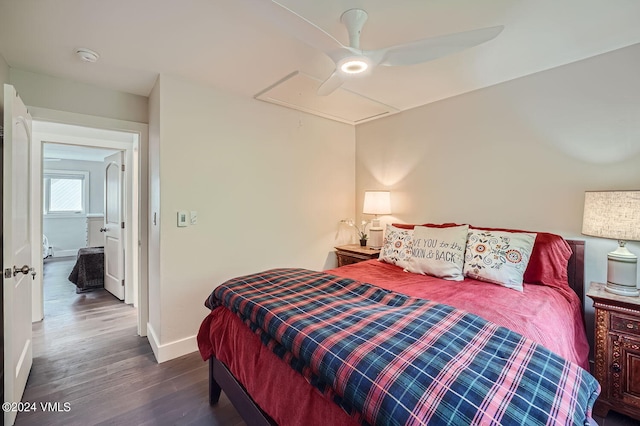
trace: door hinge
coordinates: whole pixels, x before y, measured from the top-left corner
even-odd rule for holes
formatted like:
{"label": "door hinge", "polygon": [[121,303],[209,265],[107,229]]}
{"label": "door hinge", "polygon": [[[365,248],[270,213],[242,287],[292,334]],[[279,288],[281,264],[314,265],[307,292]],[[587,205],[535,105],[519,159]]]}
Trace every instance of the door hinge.
{"label": "door hinge", "polygon": [[121,228],[124,229],[125,229],[125,222],[121,222]]}
{"label": "door hinge", "polygon": [[121,167],[122,172],[126,171],[125,170],[125,164],[122,164]]}
{"label": "door hinge", "polygon": [[125,285],[125,281],[124,278],[121,282],[121,285],[124,286]]}

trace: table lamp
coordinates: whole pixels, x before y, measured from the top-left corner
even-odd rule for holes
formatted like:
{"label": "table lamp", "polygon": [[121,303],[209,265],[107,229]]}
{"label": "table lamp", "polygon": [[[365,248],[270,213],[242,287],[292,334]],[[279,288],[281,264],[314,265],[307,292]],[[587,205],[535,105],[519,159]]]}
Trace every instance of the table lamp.
{"label": "table lamp", "polygon": [[382,215],[391,214],[390,203],[390,191],[365,191],[363,210],[363,214],[369,214],[374,215],[374,219],[372,221],[372,225],[369,230],[370,234],[369,244],[371,248],[381,248],[383,244],[383,228],[380,227],[380,221],[377,215]]}
{"label": "table lamp", "polygon": [[626,241],[640,241],[640,191],[586,191],[585,197],[582,233],[586,235],[604,238],[617,239],[620,245],[615,251],[608,253],[607,283],[604,290],[612,293],[625,296],[636,296],[640,295],[637,288],[637,256],[632,253],[625,247]]}

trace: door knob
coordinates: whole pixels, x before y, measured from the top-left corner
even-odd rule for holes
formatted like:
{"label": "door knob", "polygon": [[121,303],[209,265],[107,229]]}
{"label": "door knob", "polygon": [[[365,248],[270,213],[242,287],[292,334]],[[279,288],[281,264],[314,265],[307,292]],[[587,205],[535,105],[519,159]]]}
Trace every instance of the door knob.
{"label": "door knob", "polygon": [[35,277],[35,272],[33,267],[29,267],[28,265],[25,265],[20,268],[19,268],[15,266],[13,268],[13,274],[14,278],[19,272],[25,275],[32,273]]}
{"label": "door knob", "polygon": [[107,228],[105,227],[101,227],[99,231],[102,232],[106,232],[107,230]]}

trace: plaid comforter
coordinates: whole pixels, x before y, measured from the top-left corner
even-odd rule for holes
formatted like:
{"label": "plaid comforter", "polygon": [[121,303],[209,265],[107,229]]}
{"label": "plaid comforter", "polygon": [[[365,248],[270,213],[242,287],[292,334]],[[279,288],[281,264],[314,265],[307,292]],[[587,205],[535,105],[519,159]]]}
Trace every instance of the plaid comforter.
{"label": "plaid comforter", "polygon": [[205,304],[210,308],[224,306],[234,312],[258,334],[264,343],[323,392],[348,411],[356,410],[364,423],[380,425],[461,424],[584,425],[591,416],[591,409],[600,391],[599,383],[583,369],[516,333],[453,307],[396,293],[350,279],[302,269],[276,269],[233,279],[215,289]]}

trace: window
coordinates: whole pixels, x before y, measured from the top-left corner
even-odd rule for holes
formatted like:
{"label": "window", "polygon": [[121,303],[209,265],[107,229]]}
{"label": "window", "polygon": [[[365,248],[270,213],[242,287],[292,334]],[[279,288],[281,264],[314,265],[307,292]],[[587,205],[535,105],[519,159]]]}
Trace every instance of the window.
{"label": "window", "polygon": [[86,213],[86,204],[88,197],[87,190],[89,173],[81,171],[62,171],[50,170],[43,173],[43,207],[45,215],[77,215]]}

